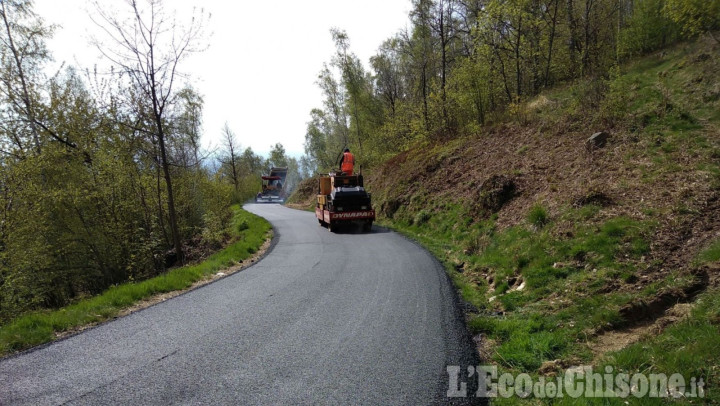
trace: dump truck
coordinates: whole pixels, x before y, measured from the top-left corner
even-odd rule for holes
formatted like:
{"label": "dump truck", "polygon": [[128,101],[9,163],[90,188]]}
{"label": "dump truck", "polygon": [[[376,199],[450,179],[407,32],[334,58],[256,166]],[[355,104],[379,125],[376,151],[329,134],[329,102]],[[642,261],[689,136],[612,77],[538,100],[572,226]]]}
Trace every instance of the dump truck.
{"label": "dump truck", "polygon": [[341,174],[330,173],[329,175],[319,177],[318,191],[315,210],[316,216],[321,226],[327,227],[329,231],[334,232],[344,225],[360,224],[364,231],[370,231],[375,217],[375,212],[372,208],[370,194],[366,192],[363,186],[363,178],[361,174],[348,176]]}
{"label": "dump truck", "polygon": [[255,201],[257,203],[283,203],[286,197],[285,184],[288,168],[277,167],[273,167],[268,175],[262,175],[262,190],[256,194]]}

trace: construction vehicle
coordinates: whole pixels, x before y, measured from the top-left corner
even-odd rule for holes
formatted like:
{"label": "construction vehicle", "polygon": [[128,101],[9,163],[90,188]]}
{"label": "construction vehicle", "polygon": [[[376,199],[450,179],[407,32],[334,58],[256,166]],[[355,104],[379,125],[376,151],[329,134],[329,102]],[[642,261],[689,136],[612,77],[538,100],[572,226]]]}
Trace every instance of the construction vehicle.
{"label": "construction vehicle", "polygon": [[255,198],[255,203],[283,203],[286,197],[285,184],[288,168],[286,167],[273,167],[270,171],[269,175],[262,175],[262,190],[258,192]]}
{"label": "construction vehicle", "polygon": [[336,232],[341,225],[356,224],[361,224],[364,231],[370,231],[376,214],[371,205],[371,195],[364,190],[363,183],[363,178],[361,174],[348,176],[343,174],[330,173],[329,175],[320,177],[319,182],[315,213],[321,226],[327,227],[329,231]]}

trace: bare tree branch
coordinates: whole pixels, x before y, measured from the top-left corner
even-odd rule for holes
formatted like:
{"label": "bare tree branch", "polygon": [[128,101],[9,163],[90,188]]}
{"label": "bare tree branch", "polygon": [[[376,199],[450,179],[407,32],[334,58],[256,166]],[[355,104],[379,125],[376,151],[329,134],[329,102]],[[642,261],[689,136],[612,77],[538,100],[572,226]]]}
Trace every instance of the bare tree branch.
{"label": "bare tree branch", "polygon": [[204,17],[200,19],[192,18],[190,27],[186,29],[179,26],[174,19],[167,28],[167,15],[162,6],[161,0],[126,0],[130,16],[125,20],[103,9],[96,0],[94,4],[101,19],[92,20],[106,33],[112,44],[109,48],[104,46],[97,39],[95,43],[100,52],[124,71],[144,97],[140,102],[147,106],[138,113],[147,115],[145,122],[152,123],[152,139],[157,141],[158,156],[168,195],[168,214],[174,247],[179,261],[183,262],[182,248],[175,207],[171,174],[169,169],[172,164],[168,155],[168,138],[172,134],[167,127],[167,113],[176,100],[175,83],[178,77],[178,66],[185,57],[194,52],[200,50],[199,43],[202,36]]}

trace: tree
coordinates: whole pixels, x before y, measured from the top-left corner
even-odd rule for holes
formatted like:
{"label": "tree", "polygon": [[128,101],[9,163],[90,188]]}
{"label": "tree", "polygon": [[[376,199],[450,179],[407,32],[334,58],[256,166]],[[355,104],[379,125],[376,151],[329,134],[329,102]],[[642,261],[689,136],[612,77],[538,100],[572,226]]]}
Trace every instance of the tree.
{"label": "tree", "polygon": [[433,6],[433,17],[430,21],[430,25],[439,40],[438,45],[440,49],[440,85],[441,107],[443,121],[443,125],[446,130],[450,128],[450,122],[447,104],[447,80],[451,55],[449,55],[451,42],[455,40],[456,36],[454,16],[455,12],[455,4],[454,0],[438,0]]}
{"label": "tree", "polygon": [[553,57],[553,47],[556,37],[556,32],[558,24],[558,18],[559,4],[560,0],[551,0],[552,4],[548,4],[546,15],[549,20],[549,24],[551,28],[549,35],[547,56],[544,77],[544,86],[547,87],[550,82],[550,74]]}
{"label": "tree", "polygon": [[667,16],[663,9],[667,3],[663,0],[636,0],[630,11],[625,12],[630,14],[624,17],[624,25],[618,43],[618,51],[619,57],[633,56],[649,52],[664,47],[678,39],[680,30],[675,22]]}
{"label": "tree", "polygon": [[263,158],[255,153],[249,146],[243,152],[240,158],[239,165],[240,169],[240,173],[249,174],[252,176],[260,176],[263,170],[264,162]]}
{"label": "tree", "polygon": [[329,168],[332,156],[343,146],[355,147],[370,162],[380,162],[419,140],[452,136],[455,130],[477,134],[485,123],[501,117],[504,109],[511,112],[550,85],[588,75],[603,77],[619,62],[621,56],[647,52],[677,40],[677,26],[682,23],[696,34],[720,26],[720,0],[412,0],[409,27],[385,41],[370,61],[372,76],[365,74],[363,65],[350,51],[348,36],[341,30],[331,31],[337,48],[330,63],[324,66],[319,83],[325,97],[323,108],[311,110],[306,132],[304,165],[314,170]]}
{"label": "tree", "polygon": [[349,142],[349,121],[346,103],[346,94],[344,90],[334,77],[326,63],[319,75],[317,83],[321,89],[324,96],[323,102],[325,109],[325,115],[331,123],[331,131],[327,133],[341,139],[341,142],[346,146]]}
{"label": "tree", "polygon": [[226,151],[225,150],[226,155],[222,160],[223,164],[227,165],[230,170],[231,181],[234,187],[235,192],[238,192],[240,179],[239,164],[239,158],[237,154],[238,147],[235,134],[226,122],[222,131],[223,132]]}
{"label": "tree", "polygon": [[411,32],[406,32],[404,40],[406,52],[411,58],[415,75],[419,78],[419,82],[415,84],[414,88],[421,96],[421,100],[423,123],[426,131],[430,131],[431,127],[429,105],[428,101],[430,96],[431,89],[430,85],[433,76],[434,54],[435,39],[432,34],[431,19],[432,1],[428,0],[413,0],[413,9],[410,15],[414,26]]}
{"label": "tree", "polygon": [[184,263],[183,254],[174,197],[168,147],[167,115],[177,100],[176,82],[180,79],[179,66],[181,61],[192,53],[201,51],[200,42],[203,31],[204,18],[193,18],[189,26],[185,27],[181,26],[164,11],[161,0],[145,0],[141,6],[137,0],[126,0],[125,4],[129,7],[129,17],[124,19],[114,12],[104,10],[96,1],[95,5],[100,18],[96,23],[106,33],[111,45],[106,46],[97,40],[96,44],[101,53],[119,67],[142,96],[144,107],[141,112],[146,115],[147,129],[157,142],[160,161],[168,196],[168,213],[174,248],[179,262]]}
{"label": "tree", "polygon": [[345,31],[337,29],[332,29],[331,33],[336,45],[336,54],[334,63],[340,70],[344,87],[348,98],[347,102],[352,119],[356,132],[356,138],[361,152],[362,150],[362,142],[364,135],[363,131],[364,125],[361,118],[360,111],[360,106],[363,89],[364,72],[361,64],[357,57],[349,51],[349,39]]}
{"label": "tree", "polygon": [[380,47],[377,54],[370,59],[370,63],[375,73],[374,78],[375,90],[386,105],[386,109],[389,113],[390,118],[394,118],[397,112],[398,103],[406,96],[404,79],[401,70],[401,42],[399,38],[395,37],[387,40]]}
{"label": "tree", "polygon": [[202,130],[202,113],[204,101],[201,95],[192,86],[186,86],[178,92],[177,97],[178,101],[173,112],[171,121],[172,137],[175,141],[175,146],[174,161],[183,167],[187,168],[199,165],[204,158],[200,154],[200,138]]}
{"label": "tree", "polygon": [[331,142],[332,132],[332,125],[328,122],[327,115],[322,109],[313,109],[311,112],[311,121],[307,123],[304,147],[305,154],[303,162],[308,168],[311,173],[319,170],[326,171],[334,166],[333,158],[330,157],[328,143]]}
{"label": "tree", "polygon": [[713,34],[713,30],[720,28],[720,0],[667,0],[665,6],[665,12],[672,20],[680,25],[686,35],[693,36],[703,33],[708,33],[716,42],[720,42],[720,39]]}
{"label": "tree", "polygon": [[32,9],[32,0],[2,0],[0,4],[0,19],[2,23],[2,31],[0,35],[0,59],[2,67],[0,77],[2,84],[0,91],[6,106],[0,110],[4,129],[3,150],[8,154],[23,157],[30,148],[37,155],[41,154],[44,136],[72,148],[77,147],[72,141],[59,135],[41,120],[40,82],[42,77],[42,64],[51,57],[44,41],[52,35],[54,27],[45,25]]}
{"label": "tree", "polygon": [[250,147],[241,150],[240,145],[235,138],[234,132],[230,131],[231,137],[228,139],[227,127],[223,132],[225,136],[225,143],[223,153],[218,157],[219,167],[216,173],[220,180],[232,184],[232,202],[243,202],[252,198],[261,188],[261,177],[265,172],[265,163],[263,158],[255,153]]}
{"label": "tree", "polygon": [[276,143],[271,149],[267,162],[268,170],[273,167],[288,167],[288,158],[284,146],[280,143]]}

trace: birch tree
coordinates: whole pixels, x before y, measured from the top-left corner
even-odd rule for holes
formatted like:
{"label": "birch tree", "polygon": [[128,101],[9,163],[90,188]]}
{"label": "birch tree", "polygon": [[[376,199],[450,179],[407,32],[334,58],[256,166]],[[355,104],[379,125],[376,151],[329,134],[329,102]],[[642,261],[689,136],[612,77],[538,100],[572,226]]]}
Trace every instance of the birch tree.
{"label": "birch tree", "polygon": [[98,17],[94,18],[95,23],[104,31],[106,42],[96,40],[96,46],[103,55],[114,63],[143,97],[145,115],[145,121],[150,124],[148,130],[158,148],[160,164],[168,196],[167,210],[174,248],[179,262],[183,264],[183,254],[174,197],[168,150],[169,133],[167,121],[172,106],[176,103],[178,83],[183,76],[179,70],[180,64],[191,54],[203,50],[202,43],[205,17],[201,10],[199,17],[194,15],[188,25],[179,24],[174,16],[165,10],[161,0],[124,0],[125,11],[120,13],[103,8],[98,2],[95,3]]}

